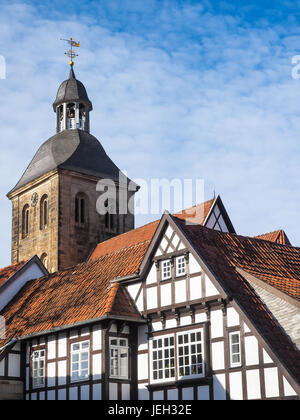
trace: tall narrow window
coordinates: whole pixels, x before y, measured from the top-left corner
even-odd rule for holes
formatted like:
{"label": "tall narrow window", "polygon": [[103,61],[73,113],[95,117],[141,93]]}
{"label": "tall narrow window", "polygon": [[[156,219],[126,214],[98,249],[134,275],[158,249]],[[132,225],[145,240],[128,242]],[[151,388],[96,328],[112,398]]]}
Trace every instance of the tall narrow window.
{"label": "tall narrow window", "polygon": [[58,122],[58,131],[60,132],[64,130],[64,118],[63,105],[62,105],[57,108]]}
{"label": "tall narrow window", "polygon": [[46,268],[49,268],[47,267],[48,263],[48,255],[45,253],[44,252],[41,256],[41,261]]}
{"label": "tall narrow window", "polygon": [[85,107],[83,104],[80,104],[79,107],[79,128],[83,130],[85,129],[86,116]]}
{"label": "tall narrow window", "polygon": [[117,218],[115,212],[116,214],[116,208],[115,203],[109,207],[108,202],[106,199],[105,206],[107,208],[107,212],[105,215],[105,226],[106,230],[113,232],[115,232],[117,229]]}
{"label": "tall narrow window", "polygon": [[34,351],[32,357],[32,382],[33,388],[44,387],[45,385],[45,350],[41,350],[37,351]]}
{"label": "tall narrow window", "polygon": [[123,379],[128,379],[129,375],[129,359],[128,340],[124,338],[110,338],[110,377],[114,378]]}
{"label": "tall narrow window", "polygon": [[170,260],[166,260],[161,262],[161,278],[162,280],[166,280],[171,278],[171,262]]}
{"label": "tall narrow window", "polygon": [[75,117],[75,104],[73,103],[67,105],[67,129],[74,129],[76,128]]}
{"label": "tall narrow window", "polygon": [[41,200],[40,205],[40,229],[42,230],[47,228],[48,224],[48,196],[46,195],[44,195]]}
{"label": "tall narrow window", "polygon": [[176,258],[176,276],[182,276],[186,274],[186,260],[184,256],[181,256]]}
{"label": "tall narrow window", "polygon": [[240,333],[238,332],[234,332],[229,334],[230,348],[230,366],[232,367],[236,367],[241,365],[241,352],[240,337]]}
{"label": "tall narrow window", "polygon": [[196,375],[201,376],[204,374],[203,353],[203,334],[202,330],[196,330],[198,331],[188,332],[178,334],[178,362],[179,376],[180,378],[192,376]]}
{"label": "tall narrow window", "polygon": [[25,205],[22,212],[22,237],[25,238],[29,235],[29,205]]}
{"label": "tall narrow window", "polygon": [[90,346],[89,341],[85,341],[81,342],[75,343],[71,345],[71,381],[73,382],[87,380],[89,379],[89,350]]}
{"label": "tall narrow window", "polygon": [[86,223],[87,221],[88,212],[87,209],[87,197],[82,193],[81,193],[77,195],[75,199],[75,222],[82,225]]}
{"label": "tall narrow window", "polygon": [[175,377],[175,347],[174,336],[164,336],[166,337],[157,338],[153,339],[152,346],[152,373],[154,381],[163,380],[161,381],[170,380]]}

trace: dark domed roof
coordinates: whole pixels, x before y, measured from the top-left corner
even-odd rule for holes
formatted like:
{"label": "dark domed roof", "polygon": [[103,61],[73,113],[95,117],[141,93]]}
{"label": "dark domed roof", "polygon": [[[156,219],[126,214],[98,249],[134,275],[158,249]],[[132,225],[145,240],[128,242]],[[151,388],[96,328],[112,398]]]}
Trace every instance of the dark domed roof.
{"label": "dark domed roof", "polygon": [[30,182],[55,169],[65,169],[101,178],[108,178],[118,181],[120,172],[119,168],[113,163],[98,140],[86,131],[75,129],[73,130],[65,130],[52,137],[41,146],[18,183],[9,194],[15,191]]}
{"label": "dark domed roof", "polygon": [[65,102],[79,102],[83,103],[87,105],[90,111],[92,110],[92,104],[88,97],[86,90],[84,86],[81,82],[76,79],[73,69],[73,67],[71,67],[69,79],[64,81],[59,87],[56,99],[53,105],[54,111],[56,111],[57,106]]}

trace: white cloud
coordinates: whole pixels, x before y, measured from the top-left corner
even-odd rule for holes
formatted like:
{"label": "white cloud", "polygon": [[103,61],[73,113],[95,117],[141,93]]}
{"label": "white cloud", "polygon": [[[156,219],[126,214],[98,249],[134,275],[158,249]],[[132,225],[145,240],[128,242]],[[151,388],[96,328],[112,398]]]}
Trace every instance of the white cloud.
{"label": "white cloud", "polygon": [[[291,58],[295,52],[298,27],[294,24],[291,28],[259,26],[253,27],[231,15],[215,15],[200,5],[176,7],[176,2],[166,2],[170,7],[155,8],[156,2],[149,2],[146,10],[143,2],[125,2],[120,10],[116,10],[117,1],[113,1],[99,11],[97,3],[91,4],[91,11],[98,10],[99,16],[94,13],[63,15],[58,8],[47,16],[35,7],[21,3],[4,5],[0,18],[0,54],[5,56],[7,63],[7,80],[0,80],[1,168],[0,188],[2,195],[0,210],[2,234],[0,266],[9,263],[9,232],[10,208],[4,194],[14,186],[39,146],[54,133],[55,121],[52,105],[58,86],[67,76],[67,65],[59,38],[72,36],[81,40],[80,56],[74,72],[84,82],[94,106],[91,118],[92,133],[101,141],[107,152],[120,168],[126,169],[130,178],[205,178],[208,199],[214,188],[223,197],[238,233],[252,235],[283,227],[294,244],[300,245],[300,229],[296,221],[299,210],[299,131],[300,127],[298,99],[299,82],[291,79]],[[118,27],[118,19],[124,29],[109,29]],[[144,222],[148,218],[139,218],[138,223]]]}

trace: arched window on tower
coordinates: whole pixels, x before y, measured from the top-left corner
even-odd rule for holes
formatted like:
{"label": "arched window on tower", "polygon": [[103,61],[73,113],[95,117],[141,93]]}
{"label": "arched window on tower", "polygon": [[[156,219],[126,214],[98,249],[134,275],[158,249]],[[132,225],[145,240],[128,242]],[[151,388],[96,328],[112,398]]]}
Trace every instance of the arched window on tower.
{"label": "arched window on tower", "polygon": [[67,129],[74,129],[76,128],[75,115],[75,104],[73,103],[71,103],[67,105]]}
{"label": "arched window on tower", "polygon": [[48,226],[48,221],[49,217],[48,212],[48,197],[47,195],[43,195],[40,202],[40,229],[42,230],[47,228]]}
{"label": "arched window on tower", "polygon": [[106,199],[105,206],[108,210],[106,214],[105,215],[105,226],[106,230],[112,232],[116,232],[117,228],[117,215],[114,213],[116,212],[111,210],[116,206],[113,206],[112,204],[111,208],[109,208],[108,201]]}
{"label": "arched window on tower", "polygon": [[86,117],[85,105],[81,104],[79,106],[79,128],[83,130],[85,129]]}
{"label": "arched window on tower", "polygon": [[64,118],[63,105],[61,105],[57,108],[58,122],[58,128],[59,132],[63,131],[64,129]]}
{"label": "arched window on tower", "polygon": [[27,204],[23,207],[22,214],[22,237],[23,239],[27,237],[29,234],[29,205]]}
{"label": "arched window on tower", "polygon": [[80,193],[76,195],[75,200],[75,222],[82,225],[86,224],[88,220],[88,201],[87,197],[84,193]]}
{"label": "arched window on tower", "polygon": [[45,253],[43,253],[40,258],[41,262],[42,262],[46,269],[48,269],[47,264],[48,266],[48,255]]}

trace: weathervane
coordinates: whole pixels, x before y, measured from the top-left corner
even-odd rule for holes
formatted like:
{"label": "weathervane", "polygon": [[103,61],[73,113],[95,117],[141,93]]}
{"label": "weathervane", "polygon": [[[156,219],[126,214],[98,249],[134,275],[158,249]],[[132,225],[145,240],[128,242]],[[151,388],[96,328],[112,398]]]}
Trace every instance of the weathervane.
{"label": "weathervane", "polygon": [[80,47],[80,42],[73,41],[73,39],[71,38],[69,39],[60,39],[67,42],[68,42],[71,48],[66,52],[65,53],[71,60],[69,64],[71,65],[69,66],[73,66],[74,62],[73,61],[78,55],[73,51],[73,47]]}

